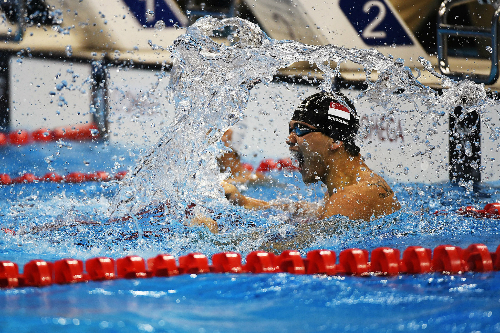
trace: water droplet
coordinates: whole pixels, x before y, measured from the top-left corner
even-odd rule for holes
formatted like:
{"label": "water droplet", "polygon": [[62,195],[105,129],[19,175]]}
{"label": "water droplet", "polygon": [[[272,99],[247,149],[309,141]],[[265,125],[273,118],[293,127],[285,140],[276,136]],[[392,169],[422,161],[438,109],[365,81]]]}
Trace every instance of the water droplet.
{"label": "water droplet", "polygon": [[160,31],[164,29],[165,27],[165,22],[163,20],[159,20],[155,23],[154,28],[159,31]]}
{"label": "water droplet", "polygon": [[66,80],[64,80],[62,81],[56,85],[56,88],[59,92],[60,91],[68,85]]}
{"label": "water droplet", "polygon": [[473,155],[471,143],[468,141],[465,142],[465,148],[464,146],[466,156],[471,157]]}

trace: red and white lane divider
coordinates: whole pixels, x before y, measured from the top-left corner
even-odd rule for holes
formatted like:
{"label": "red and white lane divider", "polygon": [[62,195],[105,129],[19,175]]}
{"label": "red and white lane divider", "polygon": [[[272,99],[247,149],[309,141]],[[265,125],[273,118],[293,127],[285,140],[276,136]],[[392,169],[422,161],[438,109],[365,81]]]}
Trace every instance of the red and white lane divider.
{"label": "red and white lane divider", "polygon": [[492,218],[496,218],[496,219],[500,218],[500,203],[489,203],[485,205],[485,207],[481,210],[477,209],[471,206],[468,206],[464,208],[459,209],[457,213],[460,215],[469,216],[480,218],[481,217]]}
{"label": "red and white lane divider", "polygon": [[[464,208],[459,208],[456,212],[456,214],[463,216],[473,217],[478,218],[487,218],[500,219],[500,203],[496,202],[494,203],[489,203],[485,205],[483,209],[478,209],[472,206],[468,206]],[[434,215],[448,215],[448,211],[440,210],[434,212]]]}
{"label": "red and white lane divider", "polygon": [[39,182],[78,183],[93,181],[97,181],[104,182],[112,180],[122,180],[126,175],[128,171],[120,171],[113,175],[111,175],[104,171],[99,171],[92,173],[72,172],[66,175],[62,175],[52,172],[47,173],[40,177],[30,173],[25,173],[19,177],[12,178],[7,174],[0,174],[0,185],[4,185]]}
{"label": "red and white lane divider", "polygon": [[225,273],[277,273],[343,275],[366,276],[392,276],[400,274],[422,274],[436,272],[447,274],[460,274],[464,272],[487,272],[500,270],[500,245],[492,254],[484,244],[472,244],[466,249],[451,245],[439,245],[433,250],[418,246],[407,247],[401,259],[399,250],[387,247],[376,248],[371,253],[371,262],[367,250],[357,249],[347,249],[340,252],[338,263],[334,250],[317,250],[309,251],[304,259],[297,250],[286,250],[278,256],[264,251],[255,251],[248,254],[244,266],[241,260],[241,254],[233,252],[214,253],[211,266],[207,257],[201,253],[191,253],[185,256],[181,256],[177,262],[174,256],[167,254],[161,254],[147,260],[135,255],[127,256],[116,260],[106,257],[99,257],[86,260],[85,264],[79,259],[62,259],[53,263],[42,260],[33,260],[24,265],[24,273],[20,274],[17,264],[10,261],[0,261],[0,287],[43,287],[54,283],[61,284],[129,278],[167,277],[182,274]]}
{"label": "red and white lane divider", "polygon": [[0,133],[0,146],[11,145],[25,145],[34,142],[49,142],[56,141],[61,139],[65,140],[80,141],[87,141],[99,138],[100,134],[97,125],[93,122],[88,124],[69,125],[67,126],[59,127],[53,130],[45,128],[41,128],[32,132],[24,130],[16,130],[9,133]]}

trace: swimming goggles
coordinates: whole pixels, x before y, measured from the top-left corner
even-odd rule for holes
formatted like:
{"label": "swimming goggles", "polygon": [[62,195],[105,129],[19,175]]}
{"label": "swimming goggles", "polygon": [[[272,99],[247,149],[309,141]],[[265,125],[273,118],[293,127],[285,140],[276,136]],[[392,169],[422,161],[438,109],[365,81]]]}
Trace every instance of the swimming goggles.
{"label": "swimming goggles", "polygon": [[318,129],[314,129],[310,127],[303,124],[297,123],[296,123],[291,127],[289,127],[289,134],[294,133],[299,137],[303,136],[312,132],[322,132]]}

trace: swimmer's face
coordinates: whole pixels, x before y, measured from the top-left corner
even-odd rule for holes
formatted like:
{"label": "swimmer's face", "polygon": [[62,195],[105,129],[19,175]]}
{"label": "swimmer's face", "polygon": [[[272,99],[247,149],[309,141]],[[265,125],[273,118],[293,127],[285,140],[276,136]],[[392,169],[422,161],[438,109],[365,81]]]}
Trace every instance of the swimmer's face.
{"label": "swimmer's face", "polygon": [[304,183],[313,183],[323,179],[326,174],[326,165],[324,162],[328,147],[328,137],[317,130],[315,127],[303,122],[291,120],[289,124],[289,135],[286,142],[292,155],[297,161]]}

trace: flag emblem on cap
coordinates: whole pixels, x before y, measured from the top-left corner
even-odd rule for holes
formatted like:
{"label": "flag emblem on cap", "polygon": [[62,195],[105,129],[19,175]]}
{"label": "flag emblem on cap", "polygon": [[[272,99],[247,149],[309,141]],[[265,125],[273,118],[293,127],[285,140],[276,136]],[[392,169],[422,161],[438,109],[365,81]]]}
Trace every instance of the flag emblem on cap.
{"label": "flag emblem on cap", "polygon": [[350,119],[350,113],[349,109],[345,106],[339,103],[333,102],[331,102],[329,107],[328,114],[330,115],[348,120]]}

